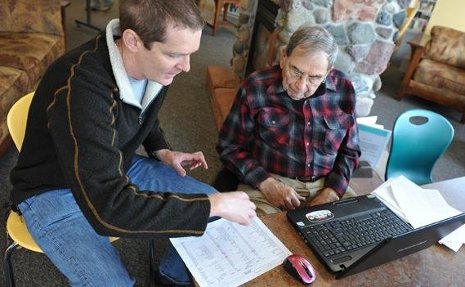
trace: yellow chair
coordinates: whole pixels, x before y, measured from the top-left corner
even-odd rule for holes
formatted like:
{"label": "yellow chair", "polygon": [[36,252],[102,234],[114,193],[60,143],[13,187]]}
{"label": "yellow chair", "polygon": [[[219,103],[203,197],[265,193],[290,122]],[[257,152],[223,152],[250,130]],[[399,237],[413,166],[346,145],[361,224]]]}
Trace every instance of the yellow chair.
{"label": "yellow chair", "polygon": [[[16,212],[10,210],[6,223],[6,227],[7,235],[11,238],[12,242],[5,250],[4,259],[4,272],[7,284],[5,286],[15,286],[14,274],[11,262],[11,256],[13,251],[21,247],[36,252],[43,253],[40,247],[36,243],[28,231],[22,216]],[[7,124],[10,134],[17,149],[20,150],[24,139],[29,107],[31,103],[34,93],[30,93],[19,99],[11,108],[7,116]],[[114,241],[118,239],[117,237],[110,237],[110,241]]]}

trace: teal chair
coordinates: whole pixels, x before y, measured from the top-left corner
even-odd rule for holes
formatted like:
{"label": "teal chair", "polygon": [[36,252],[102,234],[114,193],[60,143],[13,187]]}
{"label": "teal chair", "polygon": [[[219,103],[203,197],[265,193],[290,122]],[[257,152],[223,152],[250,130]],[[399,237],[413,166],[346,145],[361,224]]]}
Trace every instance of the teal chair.
{"label": "teal chair", "polygon": [[396,119],[393,130],[391,147],[387,163],[385,178],[386,180],[390,178],[402,175],[419,185],[427,184],[432,182],[432,171],[435,164],[448,148],[454,136],[454,128],[447,119],[442,116],[431,111],[419,109],[415,109],[404,112]]}

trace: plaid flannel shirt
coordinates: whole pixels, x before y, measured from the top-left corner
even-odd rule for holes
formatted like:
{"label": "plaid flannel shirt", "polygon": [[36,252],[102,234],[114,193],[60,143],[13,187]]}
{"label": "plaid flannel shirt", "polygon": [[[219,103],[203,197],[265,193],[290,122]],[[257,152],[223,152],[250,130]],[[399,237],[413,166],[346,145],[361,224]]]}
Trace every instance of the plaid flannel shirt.
{"label": "plaid flannel shirt", "polygon": [[351,176],[359,161],[360,153],[358,142],[358,131],[355,115],[355,96],[352,84],[341,72],[333,69],[311,97],[301,100],[293,100],[287,94],[282,85],[282,71],[278,65],[264,70],[253,73],[241,85],[229,114],[220,130],[217,150],[225,167],[235,172],[242,182],[256,187],[273,173],[292,178],[303,176],[326,176],[325,186],[333,188],[340,196],[344,194]]}

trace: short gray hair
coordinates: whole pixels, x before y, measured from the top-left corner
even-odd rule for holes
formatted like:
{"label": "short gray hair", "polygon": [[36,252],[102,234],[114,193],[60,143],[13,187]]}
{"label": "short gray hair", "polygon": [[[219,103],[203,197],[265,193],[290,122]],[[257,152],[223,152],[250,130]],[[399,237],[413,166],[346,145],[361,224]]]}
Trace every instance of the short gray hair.
{"label": "short gray hair", "polygon": [[333,66],[336,59],[338,50],[338,46],[332,34],[322,27],[318,26],[302,25],[293,33],[286,48],[286,52],[287,56],[291,55],[293,51],[297,46],[301,46],[304,50],[310,53],[321,51],[327,54],[328,58],[329,67]]}

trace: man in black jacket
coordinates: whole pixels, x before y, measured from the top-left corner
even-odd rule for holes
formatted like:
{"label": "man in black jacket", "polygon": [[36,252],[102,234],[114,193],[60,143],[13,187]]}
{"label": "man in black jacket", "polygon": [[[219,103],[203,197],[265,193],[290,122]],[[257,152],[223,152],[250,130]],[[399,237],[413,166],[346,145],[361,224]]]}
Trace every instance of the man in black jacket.
{"label": "man in black jacket", "polygon": [[[72,286],[134,286],[134,280],[128,273],[107,236],[146,238],[200,235],[204,232],[209,218],[216,215],[241,224],[248,224],[255,213],[255,207],[246,194],[241,192],[222,194],[186,175],[185,168],[208,167],[202,152],[188,153],[172,151],[164,138],[158,119],[158,113],[170,84],[176,75],[189,70],[189,56],[199,49],[201,33],[204,22],[192,0],[120,0],[120,18],[111,21],[105,31],[92,40],[66,54],[49,67],[36,91],[30,108],[25,138],[17,164],[11,175],[13,185],[12,200],[22,213],[30,232],[44,252],[67,278]],[[191,283],[185,267],[173,248],[169,247],[160,264],[160,276],[169,282],[182,285]],[[149,157],[135,156],[135,151],[142,143]]]}

